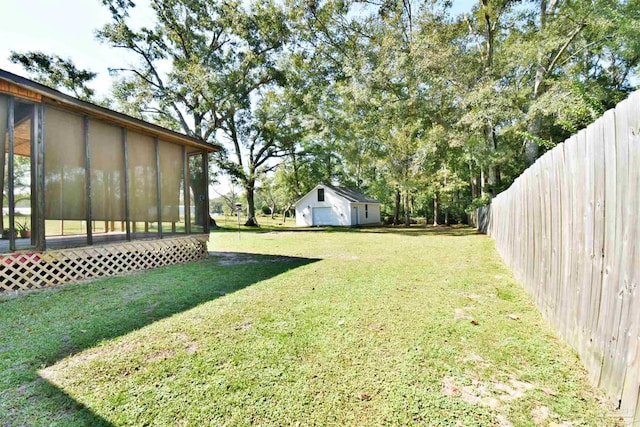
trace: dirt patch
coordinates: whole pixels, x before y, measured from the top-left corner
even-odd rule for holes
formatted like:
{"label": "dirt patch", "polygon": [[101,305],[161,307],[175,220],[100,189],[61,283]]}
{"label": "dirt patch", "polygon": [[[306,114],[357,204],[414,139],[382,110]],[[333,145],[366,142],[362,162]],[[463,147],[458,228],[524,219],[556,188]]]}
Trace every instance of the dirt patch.
{"label": "dirt patch", "polygon": [[166,360],[171,358],[175,356],[176,352],[170,349],[166,349],[164,350],[157,351],[145,356],[145,362],[151,362],[161,360]]}
{"label": "dirt patch", "polygon": [[550,411],[548,407],[544,406],[540,406],[533,409],[531,413],[533,420],[536,425],[540,425],[544,422],[550,418]]}
{"label": "dirt patch", "polygon": [[259,264],[282,263],[291,262],[291,259],[286,257],[262,255],[257,255],[244,253],[226,252],[209,252],[209,255],[214,258],[215,264],[222,266],[229,266],[245,264]]}
{"label": "dirt patch", "polygon": [[[467,403],[480,406],[486,407],[499,412],[496,419],[497,425],[505,427],[512,425],[505,415],[500,413],[501,408],[508,402],[524,397],[526,392],[535,388],[535,385],[512,378],[507,383],[501,382],[487,382],[476,379],[472,379],[470,385],[463,385],[455,377],[445,377],[442,381],[442,393],[447,396],[460,398]],[[482,363],[482,358],[474,354],[471,361]]]}
{"label": "dirt patch", "polygon": [[235,328],[236,331],[242,331],[247,330],[253,327],[253,323],[249,322],[248,323],[244,323],[237,326]]}
{"label": "dirt patch", "polygon": [[535,388],[535,386],[529,383],[521,381],[511,378],[507,384],[500,382],[494,382],[493,387],[502,393],[500,399],[504,401],[509,401],[524,397],[526,392]]}
{"label": "dirt patch", "polygon": [[473,366],[476,367],[486,368],[491,366],[491,364],[484,360],[480,355],[473,353],[471,353],[471,354],[463,359],[463,363],[464,362]]}
{"label": "dirt patch", "polygon": [[[478,379],[472,379],[470,385],[465,385],[455,378],[449,376],[443,378],[441,391],[444,395],[459,398],[470,404],[489,408],[497,412],[495,424],[502,427],[508,427],[513,425],[504,413],[504,405],[515,400],[522,398],[530,391],[536,389],[545,390],[531,383],[519,380],[514,377],[505,382],[501,381],[482,381]],[[542,426],[574,426],[574,422],[561,420],[560,416],[545,406],[537,406],[531,412],[531,418],[535,425]],[[473,354],[464,360],[473,363],[484,363],[480,356]]]}
{"label": "dirt patch", "polygon": [[467,311],[473,310],[473,307],[466,306],[468,307],[459,308],[455,309],[454,314],[454,319],[459,320],[457,319],[469,320],[473,320],[473,316],[469,315]]}

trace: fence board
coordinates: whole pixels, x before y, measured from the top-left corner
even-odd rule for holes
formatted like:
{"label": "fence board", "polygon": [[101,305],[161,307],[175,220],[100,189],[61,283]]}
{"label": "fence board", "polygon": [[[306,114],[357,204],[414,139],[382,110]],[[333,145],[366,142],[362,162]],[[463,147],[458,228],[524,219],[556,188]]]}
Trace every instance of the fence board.
{"label": "fence board", "polygon": [[621,352],[620,359],[626,362],[623,366],[625,370],[623,386],[621,393],[621,408],[623,408],[623,416],[629,418],[634,415],[638,399],[637,394],[639,386],[638,377],[639,367],[637,361],[638,331],[638,322],[632,321],[634,315],[638,318],[638,310],[640,303],[637,290],[638,278],[638,252],[637,248],[638,220],[638,202],[640,186],[638,170],[640,166],[639,158],[640,144],[640,93],[635,93],[626,102],[624,106],[626,117],[626,121],[621,138],[626,145],[627,149],[628,168],[627,181],[623,187],[623,195],[625,202],[623,209],[624,214],[623,229],[622,260],[622,296],[623,300],[618,343]]}
{"label": "fence board", "polygon": [[616,175],[617,163],[615,129],[615,111],[609,111],[604,116],[606,124],[603,135],[605,148],[605,236],[603,264],[602,294],[598,320],[597,337],[603,347],[601,372],[598,385],[609,393],[611,378],[608,369],[611,357],[612,332],[615,312],[617,277],[618,271],[615,267],[616,228],[618,220],[616,214]]}
{"label": "fence board", "polygon": [[491,208],[481,210],[489,221],[485,228],[496,241],[497,249],[516,277],[528,290],[547,319],[554,323],[560,335],[577,350],[589,372],[591,381],[602,388],[614,402],[619,404],[621,413],[629,423],[640,423],[640,296],[638,290],[640,275],[640,99],[640,90],[588,127],[547,153],[515,180],[510,188],[493,199]]}
{"label": "fence board", "polygon": [[593,201],[595,191],[593,181],[592,163],[593,159],[592,149],[587,146],[595,130],[593,126],[578,133],[579,146],[579,154],[578,175],[582,183],[580,190],[581,203],[579,207],[582,210],[579,223],[579,245],[578,258],[580,262],[577,275],[579,298],[579,315],[576,347],[581,357],[586,360],[588,349],[588,335],[587,329],[590,322],[590,311],[592,293],[591,280],[593,245]]}
{"label": "fence board", "polygon": [[570,244],[564,248],[568,253],[568,263],[565,265],[567,277],[567,291],[564,296],[567,302],[567,309],[565,314],[567,329],[565,337],[570,344],[574,346],[576,342],[575,335],[577,330],[578,308],[578,300],[579,302],[578,289],[577,273],[580,262],[578,257],[579,245],[578,221],[579,221],[580,210],[579,206],[580,202],[579,194],[580,184],[578,176],[578,160],[579,153],[577,136],[573,136],[566,142],[567,155],[566,157],[568,166],[569,180],[571,184],[569,190],[569,197],[571,209],[571,213],[569,217],[570,231]]}
{"label": "fence board", "polygon": [[593,176],[594,195],[593,200],[593,239],[591,259],[591,275],[590,282],[592,286],[592,296],[589,311],[589,322],[583,332],[588,338],[588,346],[586,356],[583,355],[592,383],[598,384],[602,362],[603,342],[598,338],[597,329],[602,293],[602,283],[604,253],[605,209],[605,171],[604,162],[600,162],[599,159],[604,159],[605,153],[604,132],[605,120],[600,120],[595,123],[588,142],[589,158],[587,163]]}
{"label": "fence board", "polygon": [[567,147],[565,143],[557,147],[559,158],[559,168],[561,209],[562,227],[562,236],[561,234],[562,245],[560,249],[561,264],[558,273],[562,285],[558,291],[558,297],[560,304],[558,316],[555,320],[559,327],[560,336],[567,338],[567,331],[569,327],[568,318],[567,302],[569,299],[567,294],[569,287],[565,285],[569,277],[569,269],[568,265],[571,261],[571,259],[568,247],[571,243],[571,189],[568,170],[567,159]]}
{"label": "fence board", "polygon": [[613,309],[611,324],[611,337],[603,365],[603,378],[606,382],[605,388],[609,391],[610,396],[614,402],[619,402],[621,398],[626,359],[625,347],[626,343],[623,320],[627,318],[628,302],[626,296],[624,280],[625,275],[622,269],[624,265],[624,250],[628,245],[628,236],[624,234],[628,229],[625,219],[625,204],[628,200],[627,188],[628,182],[628,136],[627,126],[628,120],[627,101],[623,101],[615,109],[616,117],[615,124],[616,166],[615,189],[616,194],[615,215],[616,219],[614,257],[612,261],[613,277],[612,281],[613,287],[609,290],[615,293],[615,305]]}

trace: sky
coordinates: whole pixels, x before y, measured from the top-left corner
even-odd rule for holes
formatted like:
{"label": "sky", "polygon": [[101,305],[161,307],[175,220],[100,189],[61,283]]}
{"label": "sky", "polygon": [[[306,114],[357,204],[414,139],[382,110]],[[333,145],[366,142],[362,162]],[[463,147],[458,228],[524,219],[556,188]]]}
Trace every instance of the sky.
{"label": "sky", "polygon": [[[106,95],[111,87],[111,80],[107,68],[127,65],[126,52],[111,48],[95,39],[95,31],[110,21],[110,14],[107,8],[103,6],[100,0],[2,0],[2,9],[3,22],[0,26],[0,68],[8,71],[28,77],[20,65],[10,63],[8,58],[12,50],[20,52],[37,50],[71,59],[79,68],[88,69],[99,74],[90,86],[96,89],[99,95]],[[148,5],[148,0],[136,0],[136,13],[132,14],[133,22],[138,25],[150,23],[152,18]]]}

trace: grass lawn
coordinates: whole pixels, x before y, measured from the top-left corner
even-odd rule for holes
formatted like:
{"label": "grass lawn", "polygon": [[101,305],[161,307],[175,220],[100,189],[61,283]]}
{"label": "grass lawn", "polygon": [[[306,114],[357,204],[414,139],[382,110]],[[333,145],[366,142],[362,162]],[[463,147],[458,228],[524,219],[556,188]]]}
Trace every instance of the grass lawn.
{"label": "grass lawn", "polygon": [[607,402],[587,382],[587,376],[574,353],[561,342],[498,257],[491,240],[468,229],[398,228],[296,231],[277,227],[243,232],[240,239],[233,228],[213,233],[209,250],[220,252],[208,260],[134,275],[0,299],[0,426],[45,425],[396,425],[487,426],[616,425],[616,416]]}

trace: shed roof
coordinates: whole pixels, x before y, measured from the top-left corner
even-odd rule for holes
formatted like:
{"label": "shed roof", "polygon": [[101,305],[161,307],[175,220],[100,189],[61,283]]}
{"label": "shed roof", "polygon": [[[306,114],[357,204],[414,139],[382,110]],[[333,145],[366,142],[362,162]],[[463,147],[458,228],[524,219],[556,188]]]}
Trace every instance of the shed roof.
{"label": "shed roof", "polygon": [[[127,128],[139,130],[165,140],[203,149],[209,151],[220,151],[220,146],[208,143],[198,138],[192,137],[145,121],[92,103],[78,99],[39,83],[4,70],[0,69],[0,83],[9,82],[9,86],[0,85],[0,92],[6,92],[34,100],[38,100],[107,121]],[[17,90],[12,90],[10,85],[14,85]]]}
{"label": "shed roof", "polygon": [[335,193],[351,202],[358,203],[381,203],[377,200],[367,196],[361,192],[357,190],[349,188],[336,186],[325,184],[321,184],[321,186],[331,189]]}

